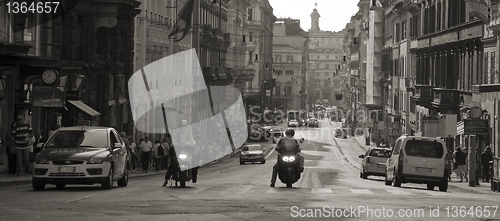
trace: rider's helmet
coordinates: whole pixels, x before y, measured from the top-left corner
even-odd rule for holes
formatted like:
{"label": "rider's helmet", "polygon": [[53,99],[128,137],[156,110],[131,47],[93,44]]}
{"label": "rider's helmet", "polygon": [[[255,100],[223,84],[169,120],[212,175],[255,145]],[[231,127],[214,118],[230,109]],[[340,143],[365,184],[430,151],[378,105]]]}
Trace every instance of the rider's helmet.
{"label": "rider's helmet", "polygon": [[285,131],[285,135],[289,136],[293,136],[292,137],[296,134],[295,133],[294,129],[290,128],[289,128]]}

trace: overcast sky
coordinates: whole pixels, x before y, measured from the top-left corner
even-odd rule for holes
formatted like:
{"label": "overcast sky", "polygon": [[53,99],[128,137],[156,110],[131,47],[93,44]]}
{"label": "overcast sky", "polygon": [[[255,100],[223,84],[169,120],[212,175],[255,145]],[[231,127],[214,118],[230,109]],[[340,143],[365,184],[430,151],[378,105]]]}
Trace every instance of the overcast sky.
{"label": "overcast sky", "polygon": [[350,20],[350,17],[358,11],[357,3],[360,1],[356,0],[268,0],[273,8],[274,15],[278,18],[287,18],[300,19],[301,23],[301,28],[305,31],[309,31],[311,24],[311,18],[310,16],[314,8],[316,2],[318,4],[316,8],[320,16],[319,25],[321,30],[326,31],[339,31],[343,29]]}

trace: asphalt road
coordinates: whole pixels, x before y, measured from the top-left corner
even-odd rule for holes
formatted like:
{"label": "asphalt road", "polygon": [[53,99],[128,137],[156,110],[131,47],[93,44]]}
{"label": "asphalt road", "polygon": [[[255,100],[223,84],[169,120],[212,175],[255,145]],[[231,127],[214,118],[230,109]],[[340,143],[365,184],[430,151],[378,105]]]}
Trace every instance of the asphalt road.
{"label": "asphalt road", "polygon": [[[278,180],[275,188],[269,187],[271,177],[272,167],[276,161],[276,152],[270,151],[266,164],[254,163],[239,166],[239,155],[224,159],[217,163],[207,167],[200,168],[197,184],[188,183],[186,188],[172,186],[162,187],[163,175],[155,175],[130,179],[127,187],[116,187],[110,190],[101,190],[100,185],[86,186],[68,186],[62,190],[48,185],[45,191],[33,191],[30,185],[0,187],[0,220],[243,220],[289,220],[293,218],[299,220],[350,220],[354,219],[373,220],[500,220],[500,211],[496,211],[500,201],[497,194],[478,194],[452,188],[445,192],[427,190],[425,185],[413,184],[403,184],[401,188],[385,186],[382,177],[371,176],[366,180],[359,178],[359,155],[365,152],[353,138],[333,140],[333,128],[339,126],[321,120],[321,128],[297,128],[296,139],[305,138],[302,153],[306,160],[305,170],[301,179],[289,189]],[[262,143],[267,148],[272,148],[272,142]]]}

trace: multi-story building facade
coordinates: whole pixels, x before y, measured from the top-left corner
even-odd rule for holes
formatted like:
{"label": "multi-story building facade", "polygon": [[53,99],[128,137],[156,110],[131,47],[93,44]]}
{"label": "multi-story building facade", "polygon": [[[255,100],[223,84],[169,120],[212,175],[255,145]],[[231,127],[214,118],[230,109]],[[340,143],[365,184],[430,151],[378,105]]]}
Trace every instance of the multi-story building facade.
{"label": "multi-story building facade", "polygon": [[272,57],[273,49],[273,25],[276,20],[276,18],[273,13],[273,9],[267,0],[251,0],[250,5],[247,9],[247,16],[248,28],[242,39],[246,44],[247,53],[246,60],[248,64],[248,69],[253,69],[255,73],[255,77],[251,81],[247,82],[244,101],[248,109],[254,106],[259,106],[260,113],[264,113],[265,109],[270,107],[270,95],[271,91],[274,86],[272,82],[272,65],[273,61]]}
{"label": "multi-story building facade", "polygon": [[384,139],[391,141],[403,134],[414,135],[419,126],[417,118],[420,119],[421,115],[416,115],[415,106],[411,98],[414,94],[415,74],[415,57],[410,52],[418,46],[417,35],[418,15],[419,11],[418,4],[414,3],[399,1],[389,2],[384,12],[385,16],[385,33],[382,80],[381,84],[384,96],[384,129]]}
{"label": "multi-story building facade", "polygon": [[327,31],[322,31],[319,26],[319,20],[320,16],[317,10],[315,8],[310,16],[311,16],[311,28],[308,33],[309,37],[308,48],[307,81],[307,103],[310,105],[314,104],[319,100],[328,100],[330,104],[337,105],[339,104],[335,100],[335,94],[342,93],[340,87],[341,81],[340,72],[342,67],[343,51],[342,53],[344,31],[335,32]]}
{"label": "multi-story building facade", "polygon": [[347,42],[350,53],[350,67],[351,78],[350,82],[352,86],[350,90],[352,92],[351,99],[354,99],[351,105],[353,109],[352,116],[348,118],[351,126],[358,131],[361,128],[365,129],[365,136],[369,137],[373,140],[382,136],[384,126],[380,124],[383,106],[383,99],[380,81],[382,78],[382,51],[384,34],[383,29],[383,22],[384,16],[382,3],[379,1],[362,0],[358,2],[359,11],[352,17],[348,31],[350,34]]}
{"label": "multi-story building facade", "polygon": [[1,94],[0,111],[0,137],[5,137],[16,115],[24,115],[33,128],[36,138],[46,139],[50,130],[63,126],[86,124],[114,127],[121,131],[131,132],[133,123],[127,103],[128,93],[124,86],[133,72],[133,36],[134,18],[138,12],[137,8],[141,2],[128,0],[118,1],[105,1],[96,2],[80,1],[74,4],[68,4],[63,13],[49,17],[9,13],[5,4],[0,4],[0,66]]}
{"label": "multi-story building facade", "polygon": [[251,5],[249,0],[239,0],[237,1],[229,1],[228,6],[227,32],[230,33],[230,44],[227,50],[226,61],[226,67],[230,68],[233,80],[232,85],[242,93],[244,93],[248,82],[252,81],[257,72],[254,68],[248,68],[249,63],[247,56],[247,42],[242,40],[247,32],[248,34],[248,21],[247,10]]}
{"label": "multi-story building facade", "polygon": [[305,101],[305,85],[306,79],[305,73],[307,54],[306,46],[307,40],[307,35],[300,27],[300,21],[288,18],[289,19],[278,19],[274,26],[273,53],[274,60],[273,65],[273,78],[276,84],[272,93],[273,103],[273,109],[278,109],[282,111],[304,109],[306,108]]}

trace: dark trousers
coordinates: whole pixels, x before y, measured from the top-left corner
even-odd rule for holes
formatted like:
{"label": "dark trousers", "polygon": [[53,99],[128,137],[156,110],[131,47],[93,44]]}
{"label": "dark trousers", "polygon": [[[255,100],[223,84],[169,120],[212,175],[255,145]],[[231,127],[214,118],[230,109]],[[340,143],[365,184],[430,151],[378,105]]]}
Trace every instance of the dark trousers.
{"label": "dark trousers", "polygon": [[161,169],[167,169],[168,167],[169,162],[168,162],[170,157],[168,156],[163,156],[162,158]]}
{"label": "dark trousers", "polygon": [[482,165],[483,167],[482,175],[483,177],[483,181],[486,180],[485,182],[489,182],[490,175],[489,172],[490,171],[489,168],[489,164],[484,164]]}
{"label": "dark trousers", "polygon": [[136,167],[136,155],[135,153],[131,153],[130,158],[131,163],[131,167],[134,171]]}
{"label": "dark trousers", "polygon": [[146,152],[142,152],[141,154],[141,158],[142,166],[144,171],[148,171],[150,162],[150,151]]}
{"label": "dark trousers", "polygon": [[170,163],[170,164],[167,169],[166,176],[165,174],[165,179],[168,180],[171,178],[176,179],[177,174],[176,171],[178,167],[178,164]]}
{"label": "dark trousers", "polygon": [[7,152],[8,160],[8,174],[16,174],[17,161],[16,154],[17,153],[12,153],[9,151]]}
{"label": "dark trousers", "polygon": [[156,159],[155,157],[155,162],[156,160],[155,165],[156,171],[159,171],[161,169],[162,161],[162,157],[157,157]]}
{"label": "dark trousers", "polygon": [[24,148],[26,149],[16,149],[17,153],[16,151],[17,170],[17,174],[24,175],[22,174],[26,174],[26,170],[28,169],[29,163],[29,157],[30,153],[29,148]]}

